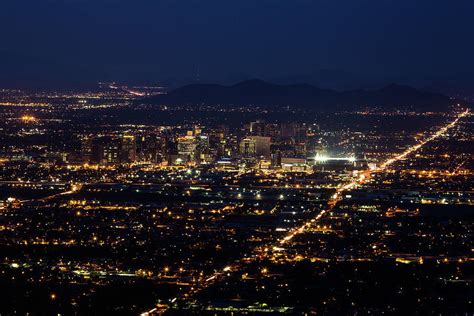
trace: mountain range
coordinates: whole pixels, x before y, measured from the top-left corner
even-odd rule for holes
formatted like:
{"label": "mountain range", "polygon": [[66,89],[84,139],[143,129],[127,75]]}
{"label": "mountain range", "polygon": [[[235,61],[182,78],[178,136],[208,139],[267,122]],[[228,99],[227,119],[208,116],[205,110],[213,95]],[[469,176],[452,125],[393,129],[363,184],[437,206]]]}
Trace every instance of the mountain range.
{"label": "mountain range", "polygon": [[333,110],[356,109],[367,107],[378,107],[391,109],[396,108],[408,108],[421,111],[440,111],[447,110],[455,101],[449,97],[441,94],[423,91],[409,86],[390,84],[380,89],[370,90],[353,90],[341,92],[329,89],[323,89],[307,84],[279,85],[256,79],[251,79],[230,86],[215,84],[191,84],[173,90],[166,94],[150,97],[140,101],[149,104],[190,106],[203,105],[240,106],[252,105],[282,107],[291,106],[317,110]]}

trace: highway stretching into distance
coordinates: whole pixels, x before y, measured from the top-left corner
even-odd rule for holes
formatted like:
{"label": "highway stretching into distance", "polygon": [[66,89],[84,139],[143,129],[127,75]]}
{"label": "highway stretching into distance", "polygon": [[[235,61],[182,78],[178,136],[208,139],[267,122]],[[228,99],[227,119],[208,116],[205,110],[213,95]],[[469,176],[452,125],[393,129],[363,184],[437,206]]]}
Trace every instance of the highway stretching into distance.
{"label": "highway stretching into distance", "polygon": [[[381,163],[374,169],[370,169],[359,172],[357,176],[351,181],[339,187],[327,202],[327,206],[324,210],[317,212],[317,208],[315,208],[316,215],[315,216],[289,231],[286,235],[269,245],[258,246],[251,252],[250,261],[269,259],[274,253],[280,252],[285,250],[284,246],[291,242],[292,239],[308,230],[317,223],[328,213],[334,209],[338,203],[344,199],[344,194],[360,185],[364,184],[373,174],[385,172],[390,166],[412,154],[434,140],[446,134],[449,130],[457,125],[462,118],[470,115],[470,110],[465,110],[457,115],[453,120],[443,126],[431,135],[423,140],[409,147],[401,153]],[[215,283],[220,281],[242,270],[249,261],[249,257],[244,257],[215,272],[203,280],[191,287],[191,291],[184,293],[179,297],[173,299],[171,302],[175,302],[178,298],[188,298],[193,296]],[[82,186],[81,184],[72,185],[70,190],[58,193],[42,198],[36,200],[45,202],[61,196],[69,195],[78,192]],[[169,307],[169,305],[163,305],[162,308],[154,308],[141,314],[142,316],[149,315],[156,315],[164,313]],[[19,202],[26,203],[34,200],[23,200]]]}
{"label": "highway stretching into distance", "polygon": [[356,179],[348,183],[337,189],[335,194],[328,200],[328,208],[322,211],[314,218],[293,230],[279,241],[280,246],[284,245],[297,235],[309,228],[317,221],[323,217],[326,213],[330,211],[343,199],[342,194],[362,184],[369,179],[372,174],[383,172],[390,166],[396,162],[402,160],[409,155],[418,150],[430,142],[444,135],[448,130],[452,128],[458,123],[460,119],[468,115],[470,111],[466,110],[461,113],[452,121],[446,125],[445,125],[429,137],[418,143],[408,148],[400,154],[381,163],[376,169],[363,171]]}
{"label": "highway stretching into distance", "polygon": [[[440,128],[430,136],[419,142],[409,147],[401,153],[379,164],[375,169],[362,171],[351,181],[339,187],[329,200],[326,208],[318,213],[312,218],[290,231],[284,236],[271,245],[264,246],[260,246],[254,249],[252,256],[252,260],[260,260],[267,259],[275,252],[283,251],[286,244],[290,243],[293,238],[298,235],[303,233],[310,228],[329,212],[334,209],[337,204],[344,199],[343,194],[361,185],[370,178],[372,174],[384,172],[393,164],[404,159],[411,154],[417,151],[434,140],[446,134],[449,130],[457,125],[462,118],[470,115],[470,111],[466,110],[456,115],[454,119]],[[199,284],[192,287],[190,292],[182,294],[182,298],[190,297],[213,284],[243,269],[247,261],[242,258],[212,274]],[[163,306],[163,308],[154,308],[141,314],[141,316],[162,314],[169,306]],[[174,299],[170,302],[175,302],[179,297]]]}

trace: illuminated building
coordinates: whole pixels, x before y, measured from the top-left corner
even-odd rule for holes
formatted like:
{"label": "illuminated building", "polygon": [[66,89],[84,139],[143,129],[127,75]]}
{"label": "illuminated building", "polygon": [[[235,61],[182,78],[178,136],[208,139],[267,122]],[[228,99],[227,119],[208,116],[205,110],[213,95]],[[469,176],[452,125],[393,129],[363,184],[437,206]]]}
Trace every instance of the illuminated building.
{"label": "illuminated building", "polygon": [[255,156],[256,154],[256,142],[254,139],[248,138],[244,138],[240,143],[240,153],[242,157],[246,158],[250,158]]}
{"label": "illuminated building", "polygon": [[193,136],[184,136],[186,137],[181,137],[177,139],[177,147],[178,155],[182,156],[184,157],[186,161],[194,161],[196,157],[196,151],[197,147],[196,138]]}
{"label": "illuminated building", "polygon": [[92,153],[93,140],[91,137],[87,137],[87,136],[81,139],[81,158],[83,162],[87,162],[87,163],[91,161]]}
{"label": "illuminated building", "polygon": [[306,163],[306,159],[304,158],[300,158],[282,157],[281,160],[281,167],[284,171],[299,172],[303,172],[310,169],[308,165]]}
{"label": "illuminated building", "polygon": [[120,152],[120,162],[128,163],[135,162],[136,160],[136,140],[135,136],[131,135],[124,135],[121,137]]}
{"label": "illuminated building", "polygon": [[271,153],[270,149],[271,145],[271,139],[270,137],[260,136],[250,136],[249,139],[255,142],[255,152],[256,156],[262,156],[268,158],[269,158]]}
{"label": "illuminated building", "polygon": [[118,141],[114,139],[109,142],[106,143],[103,147],[103,160],[102,162],[106,164],[115,164],[120,162],[120,145]]}

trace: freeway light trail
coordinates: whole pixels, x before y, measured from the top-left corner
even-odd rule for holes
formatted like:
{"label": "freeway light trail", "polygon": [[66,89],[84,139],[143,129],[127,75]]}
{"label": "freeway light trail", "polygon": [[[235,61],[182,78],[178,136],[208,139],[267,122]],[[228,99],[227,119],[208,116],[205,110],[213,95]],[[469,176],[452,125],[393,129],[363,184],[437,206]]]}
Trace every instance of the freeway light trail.
{"label": "freeway light trail", "polygon": [[[313,218],[305,222],[292,230],[286,235],[277,241],[273,247],[259,247],[254,250],[254,258],[263,259],[272,253],[268,250],[277,251],[284,250],[283,246],[288,243],[296,236],[303,233],[329,212],[343,199],[342,194],[354,188],[358,185],[362,184],[374,173],[384,172],[389,166],[415,152],[430,142],[444,135],[450,129],[457,125],[460,119],[470,114],[470,110],[466,110],[457,115],[455,119],[441,128],[433,134],[420,142],[408,148],[400,154],[383,162],[376,168],[372,170],[366,170],[357,176],[353,181],[349,182],[338,188],[328,201],[328,207],[320,212]],[[183,296],[189,296],[194,294],[227,276],[242,269],[244,265],[242,258],[207,277],[202,283],[197,286],[189,293]],[[142,316],[158,314],[162,314],[166,309],[159,310],[155,308],[141,314]]]}
{"label": "freeway light trail", "polygon": [[[342,193],[352,189],[358,185],[363,183],[372,173],[382,172],[394,163],[403,159],[414,152],[418,150],[428,143],[442,136],[459,122],[459,120],[469,114],[469,110],[466,110],[461,113],[452,121],[424,140],[408,148],[403,152],[395,157],[391,158],[380,164],[380,166],[373,170],[367,170],[354,180],[337,189],[335,194],[329,199],[328,204],[329,208],[326,209],[317,214],[314,218],[306,222],[299,227],[293,230],[278,242],[280,246],[284,245],[290,241],[296,236],[302,233],[309,228],[317,221],[323,217],[326,213],[333,209],[342,198]],[[279,247],[273,247],[274,250],[282,249]]]}

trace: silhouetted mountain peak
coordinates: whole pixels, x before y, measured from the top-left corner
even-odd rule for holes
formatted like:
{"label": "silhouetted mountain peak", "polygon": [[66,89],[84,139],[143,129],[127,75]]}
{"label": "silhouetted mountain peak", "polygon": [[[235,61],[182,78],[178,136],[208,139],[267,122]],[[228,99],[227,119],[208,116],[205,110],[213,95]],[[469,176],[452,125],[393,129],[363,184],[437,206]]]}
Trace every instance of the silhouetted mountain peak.
{"label": "silhouetted mountain peak", "polygon": [[411,93],[422,92],[417,89],[413,87],[405,85],[403,85],[395,83],[392,83],[388,85],[379,90],[384,91],[398,93],[407,93],[407,92]]}
{"label": "silhouetted mountain peak", "polygon": [[263,87],[274,86],[274,85],[266,81],[260,79],[254,78],[255,79],[250,79],[239,82],[234,85],[234,87]]}
{"label": "silhouetted mountain peak", "polygon": [[328,109],[333,110],[356,109],[362,106],[383,107],[391,108],[400,107],[411,108],[415,110],[446,110],[453,101],[444,95],[421,91],[411,87],[394,83],[377,90],[355,90],[344,92],[338,92],[334,90],[325,90],[308,84],[286,85],[279,85],[256,79],[251,79],[243,81],[231,86],[227,86],[212,84],[195,84],[186,86],[173,90],[169,94],[148,98],[145,102],[154,104],[179,105],[205,104],[210,105],[236,105],[243,106],[248,105],[277,106],[286,106],[301,107],[309,109]]}

